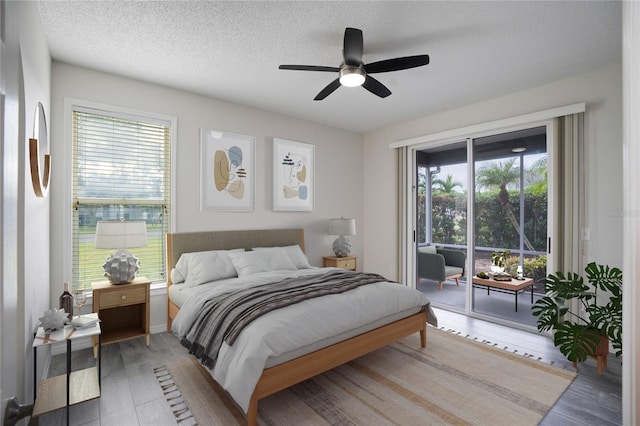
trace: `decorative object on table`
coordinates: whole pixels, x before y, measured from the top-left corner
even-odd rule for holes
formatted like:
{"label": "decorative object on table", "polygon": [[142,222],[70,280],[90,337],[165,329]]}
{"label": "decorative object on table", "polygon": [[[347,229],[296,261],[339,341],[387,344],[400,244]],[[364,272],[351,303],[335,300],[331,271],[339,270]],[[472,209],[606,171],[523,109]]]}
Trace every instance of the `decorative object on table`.
{"label": "decorative object on table", "polygon": [[75,290],[74,293],[73,297],[73,301],[78,310],[78,317],[81,317],[82,315],[81,311],[82,307],[86,302],[86,294],[84,290]]}
{"label": "decorative object on table", "polygon": [[273,211],[313,211],[314,187],[314,145],[274,138],[273,143]]}
{"label": "decorative object on table", "polygon": [[49,143],[45,112],[42,103],[38,102],[35,109],[33,129],[33,137],[29,139],[29,156],[30,172],[33,189],[36,196],[42,198],[47,196],[50,181],[51,161],[51,157],[49,153]]}
{"label": "decorative object on table", "polygon": [[62,309],[51,309],[46,311],[45,311],[43,316],[39,318],[40,323],[43,328],[46,332],[50,332],[58,330],[64,327],[68,319],[67,313]]}
{"label": "decorative object on table", "polygon": [[[598,360],[598,373],[602,374],[602,368],[605,364],[610,340],[617,357],[622,354],[622,270],[593,262],[587,265],[585,272],[589,285],[585,284],[583,277],[575,273],[562,273],[550,274],[545,281],[545,296],[537,301],[532,307],[532,314],[537,317],[537,327],[539,331],[553,331],[554,344],[569,361],[576,363],[585,361],[588,356],[595,356]],[[610,297],[606,305],[597,305],[597,290],[610,292]],[[572,300],[578,300],[580,308],[576,311],[571,310]]]}
{"label": "decorative object on table", "polygon": [[352,247],[350,241],[345,237],[351,235],[356,235],[356,228],[355,219],[351,218],[342,218],[329,219],[329,226],[328,235],[339,235],[333,243],[332,246],[334,252],[337,257],[345,257],[349,255]]}
{"label": "decorative object on table", "polygon": [[71,320],[73,316],[73,297],[69,291],[69,282],[64,282],[64,288],[63,292],[59,298],[59,308],[63,309],[66,313],[69,320]]}
{"label": "decorative object on table", "polygon": [[139,264],[138,259],[126,248],[135,248],[142,247],[147,245],[146,221],[126,221],[122,219],[118,221],[101,221],[97,222],[96,230],[95,247],[101,249],[117,249],[117,251],[107,258],[103,266],[105,273],[104,275],[114,284],[123,284],[131,282],[134,278],[139,269]]}
{"label": "decorative object on table", "polygon": [[209,129],[200,128],[201,156],[201,210],[248,211],[254,211],[255,163],[255,138],[253,137]]}
{"label": "decorative object on table", "polygon": [[511,275],[505,272],[495,272],[493,275],[493,279],[497,281],[511,281],[512,278]]}
{"label": "decorative object on table", "polygon": [[496,251],[492,252],[491,257],[491,271],[495,273],[504,271],[506,266],[506,261],[510,254],[509,249],[504,251]]}
{"label": "decorative object on table", "polygon": [[93,326],[100,321],[97,317],[89,315],[84,316],[76,316],[69,322],[73,327],[77,329],[81,329]]}

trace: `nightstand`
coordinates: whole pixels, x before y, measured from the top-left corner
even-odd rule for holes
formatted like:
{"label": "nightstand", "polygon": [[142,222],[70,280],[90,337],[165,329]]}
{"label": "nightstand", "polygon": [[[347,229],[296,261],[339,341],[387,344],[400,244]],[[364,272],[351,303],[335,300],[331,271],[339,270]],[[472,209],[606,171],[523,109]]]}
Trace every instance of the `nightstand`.
{"label": "nightstand", "polygon": [[[46,333],[43,327],[39,327],[35,334],[33,343],[34,381],[34,403],[32,417],[36,417],[51,411],[66,407],[67,426],[69,422],[69,406],[100,397],[101,393],[101,327],[99,322],[91,326],[77,329],[70,325],[66,325],[61,329]],[[37,353],[39,347],[66,342],[66,374],[44,379],[36,386],[38,376],[37,371]],[[97,343],[97,365],[89,368],[73,371],[71,366],[72,352],[72,341],[82,338],[93,338]],[[96,313],[82,315],[84,317],[97,317]]]}
{"label": "nightstand", "polygon": [[357,269],[357,256],[336,257],[338,256],[323,256],[323,267],[336,267],[354,271]]}
{"label": "nightstand", "polygon": [[[92,282],[93,298],[93,311],[98,314],[101,321],[102,335],[102,343],[104,344],[116,342],[141,336],[146,336],[146,346],[150,344],[150,282],[146,277],[136,277],[131,283],[115,285],[107,281]],[[94,345],[94,356],[97,348]]]}

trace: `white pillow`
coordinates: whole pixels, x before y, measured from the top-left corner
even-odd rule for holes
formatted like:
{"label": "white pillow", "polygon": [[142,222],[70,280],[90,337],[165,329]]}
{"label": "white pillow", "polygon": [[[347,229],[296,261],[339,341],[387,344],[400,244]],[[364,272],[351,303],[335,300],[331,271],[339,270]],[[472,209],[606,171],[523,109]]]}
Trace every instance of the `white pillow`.
{"label": "white pillow", "polygon": [[420,252],[427,253],[431,253],[436,254],[437,252],[436,246],[422,246],[424,247],[419,247],[418,250]]}
{"label": "white pillow", "polygon": [[184,282],[185,278],[180,271],[176,268],[172,268],[170,273],[171,283],[174,284],[179,284]]}
{"label": "white pillow", "polygon": [[228,254],[235,252],[244,252],[244,249],[234,249],[232,250],[220,250],[186,253],[182,255],[176,265],[176,270],[185,277],[184,283],[187,287],[200,285],[204,283],[237,276],[236,270]]}
{"label": "white pillow", "polygon": [[[188,260],[190,256],[190,253],[183,253],[178,260],[175,265],[171,272],[171,279],[173,283],[184,282],[188,274]],[[176,275],[177,280],[174,280],[174,275]]]}
{"label": "white pillow", "polygon": [[[307,269],[311,268],[307,257],[302,250],[299,245],[291,245],[282,247],[286,253],[297,269]],[[270,250],[279,247],[256,247],[251,250]]]}
{"label": "white pillow", "polygon": [[228,253],[239,277],[242,277],[257,273],[281,270],[297,270],[295,266],[283,248],[275,248],[271,250],[261,250],[238,253]]}

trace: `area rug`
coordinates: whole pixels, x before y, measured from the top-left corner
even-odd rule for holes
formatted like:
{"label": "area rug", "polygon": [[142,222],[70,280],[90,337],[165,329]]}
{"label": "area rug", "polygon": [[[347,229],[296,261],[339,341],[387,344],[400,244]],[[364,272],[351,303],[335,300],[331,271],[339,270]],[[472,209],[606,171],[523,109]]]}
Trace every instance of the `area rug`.
{"label": "area rug", "polygon": [[[575,378],[574,372],[558,368],[430,327],[428,331],[427,347],[421,349],[417,333],[323,374],[259,401],[258,425],[383,425],[387,424],[408,425],[536,425],[540,421]],[[201,425],[243,424],[245,420],[241,412],[194,358],[188,357],[164,365],[190,410],[186,423],[196,422]]]}

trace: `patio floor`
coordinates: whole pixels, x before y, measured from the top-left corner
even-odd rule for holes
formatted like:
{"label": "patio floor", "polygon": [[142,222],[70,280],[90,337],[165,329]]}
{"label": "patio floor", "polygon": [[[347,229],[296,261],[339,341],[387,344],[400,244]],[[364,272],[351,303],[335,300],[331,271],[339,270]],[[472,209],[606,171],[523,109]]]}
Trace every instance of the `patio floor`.
{"label": "patio floor", "polygon": [[[474,312],[533,327],[536,327],[536,318],[531,315],[531,294],[529,288],[518,294],[518,312],[515,311],[515,294],[500,293],[491,289],[489,296],[485,288],[473,288],[473,308]],[[459,281],[461,285],[457,286],[454,280],[444,282],[443,290],[438,290],[438,281],[420,279],[417,284],[417,289],[428,296],[434,306],[446,309],[464,310],[467,284],[465,276]],[[534,293],[534,304],[542,295]]]}

